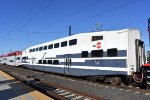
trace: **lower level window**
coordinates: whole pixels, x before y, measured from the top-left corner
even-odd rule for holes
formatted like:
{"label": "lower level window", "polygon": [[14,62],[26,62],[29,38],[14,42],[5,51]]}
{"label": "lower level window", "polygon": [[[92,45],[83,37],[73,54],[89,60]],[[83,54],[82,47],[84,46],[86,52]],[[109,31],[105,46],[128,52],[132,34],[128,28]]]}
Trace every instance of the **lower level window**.
{"label": "lower level window", "polygon": [[59,60],[53,60],[53,64],[59,64]]}
{"label": "lower level window", "polygon": [[37,63],[42,64],[42,60],[38,60],[40,61]]}
{"label": "lower level window", "polygon": [[48,60],[48,64],[52,64],[52,60]]}
{"label": "lower level window", "polygon": [[103,50],[94,50],[92,51],[91,52],[91,57],[103,57]]}
{"label": "lower level window", "polygon": [[82,51],[81,56],[81,57],[85,58],[88,57],[88,51]]}
{"label": "lower level window", "polygon": [[9,62],[13,62],[13,60],[9,60]]}
{"label": "lower level window", "polygon": [[45,60],[43,60],[43,64],[46,64],[48,62]]}
{"label": "lower level window", "polygon": [[113,57],[117,56],[117,48],[113,48],[111,49],[107,49],[107,56],[109,57]]}

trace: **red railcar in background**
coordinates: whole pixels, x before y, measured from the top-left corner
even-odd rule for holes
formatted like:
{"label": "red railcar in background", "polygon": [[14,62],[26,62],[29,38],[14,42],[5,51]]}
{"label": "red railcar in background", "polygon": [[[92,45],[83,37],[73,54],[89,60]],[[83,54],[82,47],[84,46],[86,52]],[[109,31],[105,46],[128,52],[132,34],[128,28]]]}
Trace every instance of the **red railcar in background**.
{"label": "red railcar in background", "polygon": [[1,64],[5,64],[13,66],[18,66],[22,65],[22,52],[20,51],[14,51],[16,52],[11,52],[5,55],[1,55],[0,58],[0,62]]}

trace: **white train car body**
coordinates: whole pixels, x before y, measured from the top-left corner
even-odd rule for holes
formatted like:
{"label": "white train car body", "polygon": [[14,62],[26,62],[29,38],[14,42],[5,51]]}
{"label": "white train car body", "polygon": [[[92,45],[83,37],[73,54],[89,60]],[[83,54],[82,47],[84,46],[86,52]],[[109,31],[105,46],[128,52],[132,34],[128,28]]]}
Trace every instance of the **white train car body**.
{"label": "white train car body", "polygon": [[0,58],[0,64],[6,64],[7,60],[7,55],[1,55]]}
{"label": "white train car body", "polygon": [[16,52],[12,52],[8,53],[6,57],[7,57],[6,64],[9,65],[14,66],[18,66],[22,65],[22,52],[20,51],[14,51]]}
{"label": "white train car body", "polygon": [[[124,30],[110,31],[93,32],[87,33],[82,33],[70,36],[56,40],[37,45],[30,47],[22,52],[23,61],[22,64],[26,67],[33,69],[50,72],[65,74],[68,74],[78,76],[83,76],[104,75],[131,75],[133,71],[134,72],[135,72],[139,71],[139,67],[144,63],[144,58],[142,54],[144,49],[143,48],[143,43],[141,40],[141,35],[138,29],[125,29]],[[138,57],[139,59],[136,58]],[[139,61],[140,58],[140,63]]]}

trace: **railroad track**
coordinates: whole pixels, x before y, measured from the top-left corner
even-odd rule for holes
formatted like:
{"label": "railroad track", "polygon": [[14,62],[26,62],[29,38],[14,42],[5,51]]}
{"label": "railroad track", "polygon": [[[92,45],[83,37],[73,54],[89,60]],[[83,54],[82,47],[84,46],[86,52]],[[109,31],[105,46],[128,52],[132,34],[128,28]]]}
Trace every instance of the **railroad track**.
{"label": "railroad track", "polygon": [[101,97],[97,97],[89,95],[85,93],[82,93],[82,92],[71,89],[61,86],[47,82],[44,80],[39,79],[37,78],[33,78],[36,76],[31,75],[31,76],[26,74],[26,75],[24,74],[22,70],[21,71],[17,70],[7,69],[8,67],[5,66],[5,68],[0,67],[1,70],[8,74],[25,83],[40,91],[53,98],[57,100],[103,100]]}
{"label": "railroad track", "polygon": [[[12,73],[16,73],[16,75],[17,76],[22,75],[22,77],[26,78],[26,79],[30,85],[34,84],[34,86],[40,86],[47,87],[49,86],[49,90],[44,89],[40,89],[46,93],[51,92],[52,92],[56,95],[58,95],[65,98],[66,99],[73,99],[71,98],[66,98],[70,96],[69,95],[73,97],[76,96],[76,100],[86,100],[95,99],[102,100],[100,99],[117,100],[138,99],[150,100],[150,91],[137,88],[133,87],[124,86],[114,85],[110,84],[93,82],[81,79],[74,78],[58,75],[51,74],[27,69],[18,68],[7,66],[9,67],[0,67],[0,69],[2,69],[8,72],[10,71]],[[57,92],[61,94],[56,94]],[[17,75],[19,73],[21,74]],[[37,85],[38,83],[39,85]],[[39,84],[43,84],[41,85]],[[36,87],[38,88],[40,87]],[[52,86],[54,87],[51,87]],[[44,86],[43,85],[44,84]]]}

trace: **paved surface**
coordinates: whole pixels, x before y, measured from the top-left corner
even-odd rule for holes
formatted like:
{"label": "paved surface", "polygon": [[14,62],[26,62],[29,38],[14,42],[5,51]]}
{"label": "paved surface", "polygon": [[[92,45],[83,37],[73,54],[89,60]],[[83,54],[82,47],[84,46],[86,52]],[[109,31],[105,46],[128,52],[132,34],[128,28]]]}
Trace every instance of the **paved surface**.
{"label": "paved surface", "polygon": [[[37,72],[32,70],[16,68],[14,67],[8,67],[7,72],[8,70],[8,69],[12,71],[10,72],[15,72],[21,75],[29,76],[43,80],[44,80],[53,84],[66,87],[67,88],[74,89],[76,90],[90,95],[99,96],[103,98],[105,99],[103,100],[150,100],[150,90],[149,90],[145,92],[140,91],[135,89],[136,90],[132,90],[132,88],[128,88],[128,89],[105,85],[97,83],[92,83],[88,81],[79,81],[71,79],[67,77],[61,77],[57,75],[50,75]],[[42,100],[44,100],[43,98]]]}
{"label": "paved surface", "polygon": [[37,91],[30,87],[24,84],[17,80],[5,73],[1,71],[0,72],[0,100],[52,100],[51,98],[41,93],[42,92]]}

